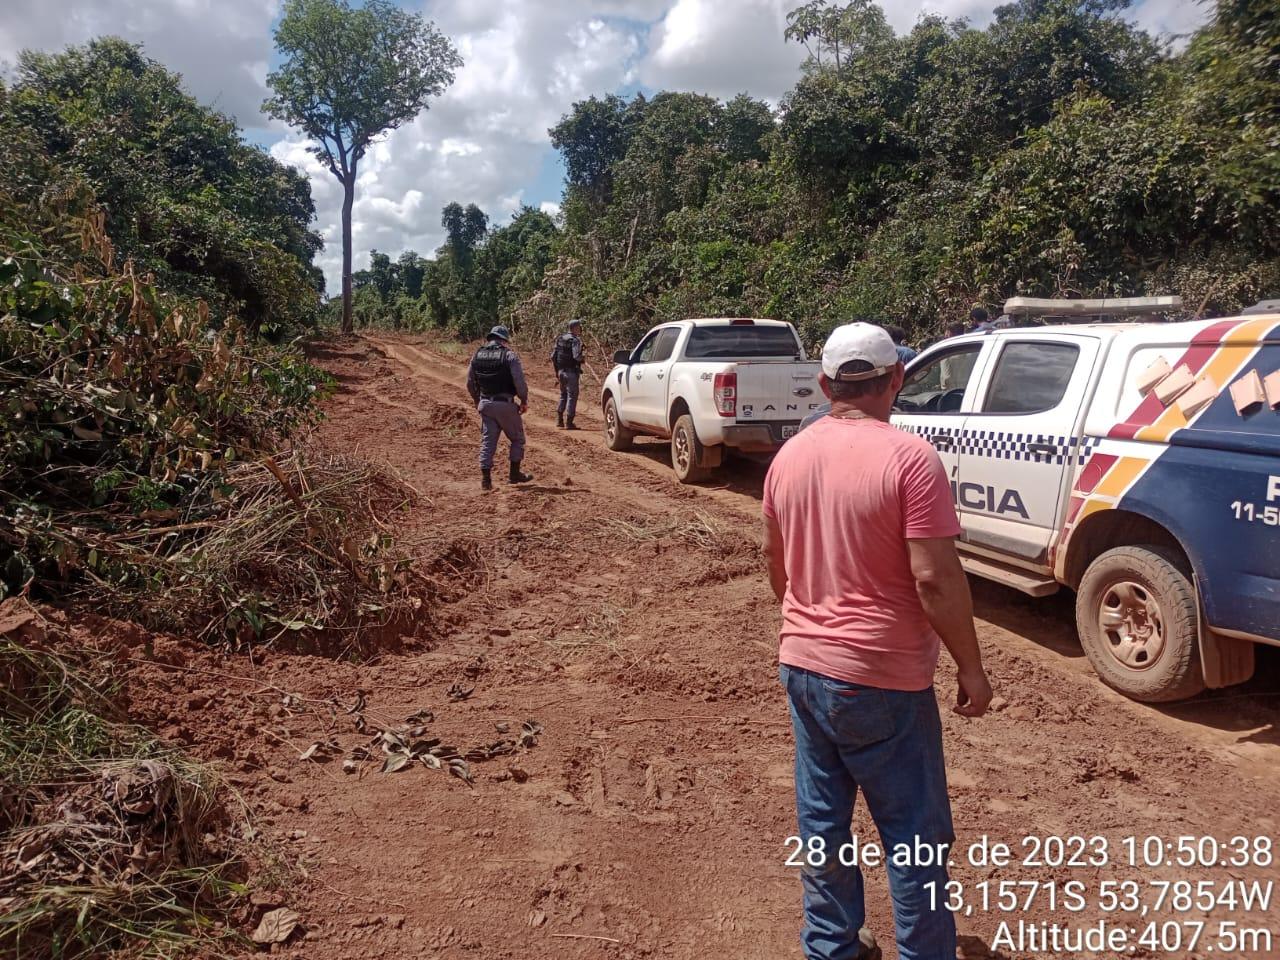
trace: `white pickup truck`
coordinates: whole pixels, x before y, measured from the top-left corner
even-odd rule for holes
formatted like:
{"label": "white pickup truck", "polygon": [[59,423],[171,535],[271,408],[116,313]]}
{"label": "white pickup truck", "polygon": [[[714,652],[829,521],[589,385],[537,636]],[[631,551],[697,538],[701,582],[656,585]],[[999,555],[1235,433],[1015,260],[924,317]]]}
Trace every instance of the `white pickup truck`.
{"label": "white pickup truck", "polygon": [[[1280,645],[1280,301],[1233,318],[1176,323],[1072,323],[966,335],[933,345],[910,364],[891,422],[932,442],[948,472],[963,532],[960,547],[965,569],[1039,597],[1067,586],[1075,590],[1077,627],[1085,653],[1103,682],[1138,700],[1169,701],[1246,680],[1253,673],[1255,644]],[[1147,304],[1138,300],[1045,302],[1016,299],[1005,308],[1031,316],[1139,313]]]}
{"label": "white pickup truck", "polygon": [[651,329],[633,350],[615,353],[615,365],[603,382],[601,399],[606,446],[613,451],[628,449],[637,433],[670,439],[673,467],[678,479],[685,484],[703,479],[720,464],[726,447],[747,453],[771,454],[799,429],[800,421],[824,401],[818,382],[820,362],[806,360],[803,345],[791,323],[740,317],[736,319],[694,319],[663,324]]}

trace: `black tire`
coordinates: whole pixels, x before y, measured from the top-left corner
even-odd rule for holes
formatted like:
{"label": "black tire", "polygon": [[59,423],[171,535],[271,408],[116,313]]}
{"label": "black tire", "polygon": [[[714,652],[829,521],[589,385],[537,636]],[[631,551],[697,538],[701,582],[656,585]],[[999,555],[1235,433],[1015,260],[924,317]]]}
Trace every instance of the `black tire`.
{"label": "black tire", "polygon": [[616,403],[613,397],[609,396],[605,402],[603,412],[604,427],[603,427],[606,446],[611,451],[618,452],[630,449],[633,445],[635,434],[623,425],[618,415]]}
{"label": "black tire", "polygon": [[1078,632],[1086,655],[1102,682],[1125,695],[1142,702],[1170,702],[1194,696],[1205,689],[1199,650],[1199,613],[1195,592],[1183,557],[1168,547],[1152,545],[1117,547],[1102,554],[1088,567],[1077,591],[1076,614]]}
{"label": "black tire", "polygon": [[695,483],[706,479],[712,472],[701,464],[706,460],[706,449],[698,438],[691,415],[685,413],[677,419],[672,431],[671,440],[672,465],[679,482],[686,484]]}

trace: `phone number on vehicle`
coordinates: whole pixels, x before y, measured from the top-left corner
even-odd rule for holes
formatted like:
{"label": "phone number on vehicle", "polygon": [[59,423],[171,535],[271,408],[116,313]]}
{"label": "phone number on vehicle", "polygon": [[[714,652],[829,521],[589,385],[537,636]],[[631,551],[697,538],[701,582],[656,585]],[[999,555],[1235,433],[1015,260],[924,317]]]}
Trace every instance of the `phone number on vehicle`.
{"label": "phone number on vehicle", "polygon": [[1162,913],[1180,914],[1226,911],[1232,913],[1271,913],[1274,900],[1274,881],[1212,880],[1103,880],[1092,883],[1081,880],[1006,880],[982,880],[968,884],[957,880],[924,883],[923,887],[933,910],[945,908],[961,916],[993,912],[1055,912],[1078,913],[1088,910],[1124,914],[1139,918]]}

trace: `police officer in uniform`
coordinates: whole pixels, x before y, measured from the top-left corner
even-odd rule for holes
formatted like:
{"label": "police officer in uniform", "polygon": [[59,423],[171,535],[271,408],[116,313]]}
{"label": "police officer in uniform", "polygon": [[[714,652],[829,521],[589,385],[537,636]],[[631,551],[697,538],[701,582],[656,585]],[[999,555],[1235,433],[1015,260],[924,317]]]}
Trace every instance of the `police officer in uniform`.
{"label": "police officer in uniform", "polygon": [[510,462],[509,483],[525,483],[534,478],[520,470],[525,444],[525,436],[522,417],[528,406],[528,388],[519,358],[509,345],[511,335],[507,326],[499,325],[492,328],[485,344],[474,354],[468,370],[467,387],[481,417],[481,443],[479,460],[482,476],[482,490],[492,490],[491,472],[500,434],[506,434],[510,444]]}
{"label": "police officer in uniform", "polygon": [[580,336],[582,327],[581,320],[575,319],[570,322],[567,332],[560,335],[554,345],[551,358],[560,387],[560,396],[557,412],[557,426],[569,430],[577,430],[574,420],[579,392],[579,385],[583,360],[583,344]]}

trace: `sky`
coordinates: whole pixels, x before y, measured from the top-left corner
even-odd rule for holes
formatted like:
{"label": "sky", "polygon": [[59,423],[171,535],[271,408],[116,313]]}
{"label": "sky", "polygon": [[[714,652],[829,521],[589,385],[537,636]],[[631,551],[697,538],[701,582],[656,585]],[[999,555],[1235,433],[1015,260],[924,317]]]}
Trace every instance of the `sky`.
{"label": "sky", "polygon": [[[742,91],[774,103],[795,83],[804,49],[783,40],[786,13],[798,0],[407,0],[403,6],[423,13],[454,41],[465,62],[453,85],[420,116],[372,147],[361,168],[353,219],[356,268],[366,266],[371,248],[396,256],[408,248],[428,256],[442,243],[441,210],[450,201],[478,204],[498,226],[525,204],[558,213],[564,170],[546,132],[577,100],[612,92],[686,90],[728,98]],[[183,76],[192,95],[234,117],[252,140],[309,174],[325,249],[318,258],[331,292],[339,290],[341,188],[294,132],[260,114],[268,71],[276,60],[271,34],[282,0],[4,0],[0,5],[0,63],[12,64],[22,49],[53,51],[106,33],[143,43],[147,54]],[[1137,0],[1128,16],[1157,35],[1184,36],[1209,17],[1213,5],[1196,0]],[[903,0],[885,4],[888,18],[897,31],[907,31],[923,12],[964,18],[981,27],[997,4],[991,0]]]}

